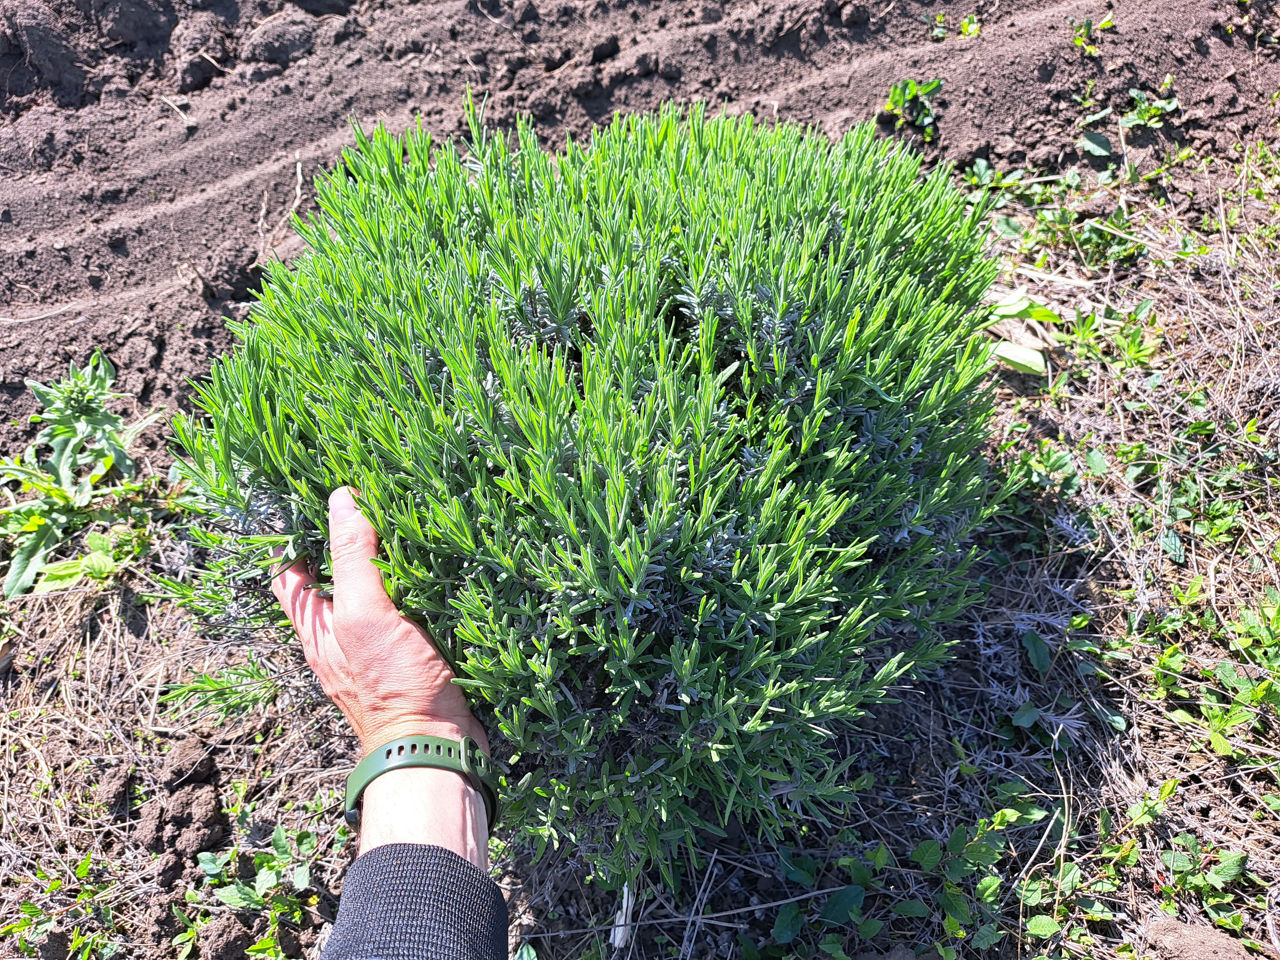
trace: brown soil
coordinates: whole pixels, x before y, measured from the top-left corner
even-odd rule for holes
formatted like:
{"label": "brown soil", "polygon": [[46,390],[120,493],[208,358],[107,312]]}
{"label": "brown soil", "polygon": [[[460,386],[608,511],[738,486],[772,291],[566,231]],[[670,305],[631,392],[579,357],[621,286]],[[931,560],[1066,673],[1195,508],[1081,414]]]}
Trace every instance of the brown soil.
{"label": "brown soil", "polygon": [[[737,110],[813,123],[832,135],[875,116],[895,80],[944,78],[939,135],[928,151],[963,163],[981,155],[1004,166],[1076,164],[1077,119],[1106,105],[1126,110],[1131,87],[1154,92],[1169,73],[1185,112],[1155,136],[1135,138],[1127,148],[1156,154],[1184,142],[1207,154],[1249,137],[1274,114],[1270,94],[1280,87],[1280,68],[1270,53],[1274,18],[1269,0],[1252,3],[1252,21],[1240,21],[1228,0],[1121,1],[1107,5],[1117,26],[1101,34],[1096,58],[1073,45],[1070,18],[1101,20],[1107,8],[1094,0],[858,3],[829,0],[646,2],[638,0],[399,3],[374,0],[2,0],[0,11],[0,396],[6,408],[0,447],[7,451],[32,433],[24,420],[35,405],[24,378],[50,378],[100,345],[121,368],[121,386],[144,402],[181,407],[191,394],[188,385],[231,340],[222,318],[240,316],[265,259],[297,252],[286,218],[307,205],[311,180],[349,142],[348,117],[403,126],[416,113],[435,134],[457,134],[466,86],[489,98],[491,121],[507,125],[519,113],[531,114],[548,141],[585,133],[616,110],[650,109],[665,99],[705,100]],[[961,37],[959,19],[976,11],[983,22],[979,37]],[[948,38],[932,42],[925,18],[948,16]],[[1092,108],[1078,105],[1091,85]]]}
{"label": "brown soil", "polygon": [[[266,843],[291,800],[315,797],[314,769],[339,772],[350,767],[350,739],[319,706],[320,691],[296,669],[296,650],[259,639],[259,645],[275,663],[269,668],[291,688],[272,715],[247,718],[232,732],[214,716],[174,716],[160,698],[169,685],[227,662],[229,648],[193,635],[190,620],[170,603],[146,603],[141,595],[158,589],[155,581],[131,579],[109,594],[87,589],[19,599],[6,608],[16,632],[13,667],[0,676],[0,743],[22,745],[21,755],[0,772],[0,916],[11,922],[21,901],[35,899],[61,916],[38,955],[66,960],[70,933],[112,929],[127,942],[124,956],[159,960],[176,955],[170,940],[183,931],[173,911],[187,909],[184,893],[200,885],[199,853]],[[336,842],[339,817],[334,809],[289,817],[290,825],[319,831],[322,853],[335,843],[332,868],[318,869],[301,924],[280,933],[293,944],[289,956],[303,957],[337,903],[325,884],[343,873],[351,855]],[[266,932],[266,916],[251,917],[252,930],[233,914],[220,914],[199,930],[199,955],[207,960],[239,960]],[[67,877],[87,857],[90,871],[59,895],[39,875]],[[72,912],[57,897],[90,897],[93,910]],[[18,956],[14,937],[0,938],[0,957]],[[235,795],[244,798],[234,824],[226,808]],[[236,872],[248,866],[249,856],[241,853]]]}
{"label": "brown soil", "polygon": [[[1209,157],[1271,130],[1280,73],[1269,39],[1278,28],[1271,0],[1253,0],[1250,23],[1227,0],[1065,0],[725,2],[497,0],[406,3],[335,0],[0,0],[0,454],[11,455],[32,432],[25,419],[35,408],[24,378],[50,379],[101,346],[121,370],[119,386],[148,404],[182,407],[212,357],[232,343],[223,318],[243,316],[265,260],[298,252],[287,217],[308,207],[311,181],[349,141],[348,116],[403,127],[415,114],[436,135],[459,134],[465,87],[488,97],[488,117],[499,125],[530,113],[547,142],[584,134],[616,110],[650,109],[667,99],[705,100],[732,110],[813,123],[832,136],[878,113],[890,84],[905,77],[944,80],[937,140],[921,145],[933,158],[1052,168],[1100,162],[1076,155],[1077,120],[1104,107],[1127,110],[1131,87],[1154,93],[1169,73],[1184,112],[1125,145],[1151,162],[1179,144]],[[169,957],[183,890],[198,881],[197,852],[225,848],[233,831],[218,799],[232,782],[248,782],[257,825],[278,822],[282,805],[337,782],[351,761],[350,744],[298,674],[296,652],[279,652],[273,675],[295,678],[279,709],[308,723],[240,729],[234,741],[215,725],[177,735],[156,703],[163,687],[210,665],[184,619],[167,608],[85,597],[31,598],[21,606],[15,670],[2,677],[0,741],[30,744],[0,803],[0,820],[17,826],[0,840],[0,894],[14,900],[53,848],[72,865],[86,852],[130,875],[134,893],[118,908],[135,956]],[[562,904],[578,878],[567,872],[560,886],[513,896],[517,927],[525,930],[553,903],[572,929],[593,920]],[[201,930],[200,956],[236,958],[262,934],[226,913]],[[67,837],[67,822],[31,818],[25,805],[50,777],[82,830]],[[987,681],[979,652],[959,657],[943,688],[971,701]],[[1109,10],[1115,21],[1092,58],[1071,43],[1070,19],[1100,18]],[[878,783],[909,768],[886,711]],[[1233,955],[1176,952],[1192,935],[1151,926],[1150,939],[1167,957]],[[767,897],[773,875],[761,867],[725,895]],[[871,799],[867,816],[890,831],[903,805]],[[1214,200],[1175,178],[1175,205]],[[959,18],[976,10],[983,23],[979,37],[960,37]],[[306,821],[332,844],[335,809]],[[340,876],[350,851],[326,854],[326,883]],[[949,37],[934,43],[924,19],[947,14]],[[954,804],[949,780],[926,800],[933,810]],[[315,924],[332,915],[333,897],[322,888]],[[948,702],[938,716],[964,716],[963,706]],[[944,744],[964,733],[958,726],[936,739]]]}
{"label": "brown soil", "polygon": [[1160,917],[1151,923],[1148,930],[1151,944],[1164,960],[1244,960],[1252,956],[1239,942],[1225,933],[1207,927],[1190,925],[1168,917]]}

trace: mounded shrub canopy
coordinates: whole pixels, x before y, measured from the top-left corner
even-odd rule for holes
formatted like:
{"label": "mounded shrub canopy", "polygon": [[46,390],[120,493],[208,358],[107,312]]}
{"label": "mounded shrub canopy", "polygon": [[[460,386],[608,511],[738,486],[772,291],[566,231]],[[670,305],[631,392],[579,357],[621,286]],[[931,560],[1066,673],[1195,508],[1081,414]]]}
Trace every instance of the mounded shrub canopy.
{"label": "mounded shrub canopy", "polygon": [[199,398],[208,418],[179,425],[192,476],[230,512],[258,523],[238,547],[257,556],[287,535],[295,549],[323,550],[327,492],[352,483],[383,540],[389,590],[433,632],[490,725],[495,755],[506,767],[506,821],[537,843],[568,842],[614,879],[656,862],[666,870],[680,844],[735,817],[772,839],[807,818],[828,816],[848,794],[849,722],[900,676],[943,655],[939,629],[969,601],[966,538],[992,499],[979,447],[990,419],[977,306],[993,277],[980,211],[949,186],[944,170],[922,178],[919,158],[863,125],[835,143],[793,127],[669,109],[656,116],[618,118],[585,145],[548,155],[524,125],[513,142],[474,126],[465,152],[422,133],[358,135],[337,170],[316,185],[320,211],[300,228],[309,249],[291,265],[275,264],[232,354],[218,361]]}

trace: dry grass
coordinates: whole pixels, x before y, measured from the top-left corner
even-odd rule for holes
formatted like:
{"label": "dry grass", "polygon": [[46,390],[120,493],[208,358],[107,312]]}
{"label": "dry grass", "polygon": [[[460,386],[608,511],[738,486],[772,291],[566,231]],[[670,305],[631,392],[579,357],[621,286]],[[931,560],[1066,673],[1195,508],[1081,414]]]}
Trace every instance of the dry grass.
{"label": "dry grass", "polygon": [[[314,865],[315,892],[308,906],[316,929],[332,917],[336,899],[330,890],[350,861],[351,851],[342,848],[337,790],[352,760],[354,743],[309,677],[295,650],[272,633],[226,641],[199,635],[189,615],[171,602],[153,600],[162,587],[150,575],[166,567],[171,541],[152,558],[157,570],[132,570],[110,591],[92,587],[13,600],[2,613],[16,656],[0,697],[0,915],[6,924],[19,918],[25,901],[53,920],[50,956],[61,956],[79,932],[95,944],[87,956],[173,956],[170,939],[182,930],[172,910],[184,909],[182,890],[199,886],[201,875],[192,854],[175,863],[163,849],[174,842],[214,849],[251,850],[266,845],[277,822],[321,834]],[[273,694],[265,708],[225,722],[217,705],[194,711],[166,701],[166,693],[196,676],[242,663],[251,652],[272,678]],[[214,761],[206,772],[189,777],[192,789],[214,791],[219,801],[202,816],[177,779],[184,764],[205,756]],[[215,904],[198,915],[207,920],[230,910]]]}

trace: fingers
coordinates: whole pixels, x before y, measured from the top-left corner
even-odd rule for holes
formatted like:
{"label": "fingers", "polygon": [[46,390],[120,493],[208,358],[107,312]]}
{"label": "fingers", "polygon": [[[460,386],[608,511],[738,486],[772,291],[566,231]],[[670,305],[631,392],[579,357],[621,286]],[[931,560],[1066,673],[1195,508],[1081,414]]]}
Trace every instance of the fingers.
{"label": "fingers", "polygon": [[399,614],[384,588],[381,571],[371,562],[378,554],[378,538],[373,526],[358,512],[351,487],[339,487],[330,495],[330,543],[333,578],[333,594],[334,614],[339,621],[350,621],[387,616],[398,620]]}
{"label": "fingers", "polygon": [[328,628],[329,604],[321,592],[313,588],[317,582],[310,572],[306,557],[299,557],[273,577],[271,584],[272,591],[301,639],[308,662],[312,661],[321,637]]}

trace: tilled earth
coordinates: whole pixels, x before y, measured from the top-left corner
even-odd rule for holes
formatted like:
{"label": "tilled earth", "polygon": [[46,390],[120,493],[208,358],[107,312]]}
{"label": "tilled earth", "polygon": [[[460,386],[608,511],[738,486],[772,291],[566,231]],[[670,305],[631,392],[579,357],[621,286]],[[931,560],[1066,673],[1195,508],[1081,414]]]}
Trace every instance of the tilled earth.
{"label": "tilled earth", "polygon": [[[402,127],[414,119],[440,137],[460,134],[466,88],[486,99],[488,121],[502,126],[527,113],[548,144],[583,135],[618,111],[645,110],[673,98],[813,124],[834,137],[860,121],[876,120],[894,81],[943,79],[937,138],[921,146],[932,159],[1051,169],[1107,162],[1078,154],[1079,120],[1109,107],[1122,114],[1135,88],[1155,97],[1167,78],[1182,107],[1163,128],[1128,137],[1122,148],[1147,169],[1186,146],[1200,157],[1224,156],[1239,142],[1273,137],[1280,68],[1272,52],[1278,24],[1270,0],[1241,5],[1221,0],[1066,0],[715,2],[500,0],[397,3],[380,0],[0,0],[0,455],[13,455],[34,433],[26,418],[36,407],[25,378],[51,380],[101,346],[120,369],[119,386],[147,406],[183,407],[211,358],[232,344],[225,318],[243,317],[265,261],[299,252],[288,218],[309,208],[312,182],[351,140],[349,121]],[[71,746],[50,749],[59,791],[73,784],[99,812],[102,850],[127,849],[137,862],[139,917],[131,956],[171,957],[180,887],[198,881],[195,853],[220,847],[231,828],[217,799],[234,777],[251,781],[256,794],[282,793],[274,754],[222,740],[222,730],[168,731],[156,717],[156,696],[202,656],[180,617],[132,624],[118,609],[75,613],[46,601],[31,612],[30,640],[3,692],[44,724],[35,734],[27,712],[18,719],[38,745],[64,737]],[[313,790],[349,761],[332,731],[287,730],[281,742],[307,767],[289,786]],[[261,936],[227,913],[202,934],[201,956],[230,959]],[[1181,211],[1216,211],[1216,193],[1201,181],[1175,171],[1167,198]],[[1095,35],[1096,56],[1073,43],[1072,23],[1109,16],[1116,25]],[[327,894],[300,933],[299,956],[334,905]],[[33,853],[15,832],[0,859],[9,867]],[[56,849],[62,824],[26,824]],[[977,36],[960,36],[960,18],[976,13],[983,27]],[[130,740],[134,727],[174,742]],[[945,39],[930,38],[939,13],[948,27]],[[569,911],[563,921],[575,927],[592,919]],[[278,735],[265,717],[259,739]],[[293,708],[312,710],[303,690]]]}

